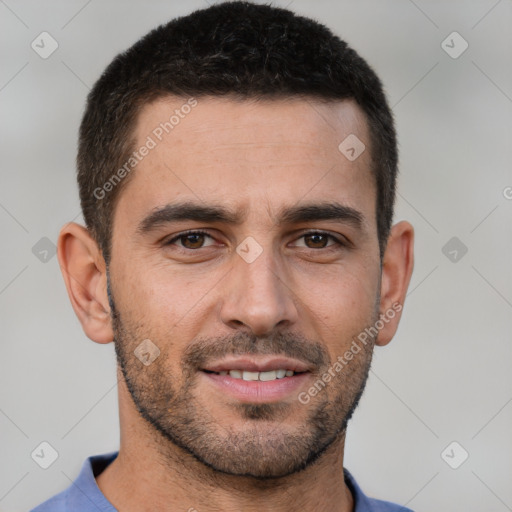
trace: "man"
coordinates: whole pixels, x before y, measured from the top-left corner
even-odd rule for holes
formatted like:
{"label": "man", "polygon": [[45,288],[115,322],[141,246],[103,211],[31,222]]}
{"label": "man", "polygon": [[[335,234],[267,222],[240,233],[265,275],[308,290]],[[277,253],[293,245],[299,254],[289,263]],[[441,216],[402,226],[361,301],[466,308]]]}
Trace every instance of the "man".
{"label": "man", "polygon": [[88,458],[72,487],[36,508],[37,512],[134,511],[404,511],[409,509],[365,496],[352,475],[342,467],[346,426],[363,392],[375,345],[386,345],[396,332],[413,265],[413,229],[407,221],[392,225],[397,159],[393,120],[378,77],[357,54],[322,25],[282,9],[242,2],[213,5],[155,29],[111,63],[90,93],[80,130],[77,165],[80,197],[87,228],[70,222],[59,233],[58,256],[70,300],[87,336],[97,343],[116,343],[121,434],[120,451]]}

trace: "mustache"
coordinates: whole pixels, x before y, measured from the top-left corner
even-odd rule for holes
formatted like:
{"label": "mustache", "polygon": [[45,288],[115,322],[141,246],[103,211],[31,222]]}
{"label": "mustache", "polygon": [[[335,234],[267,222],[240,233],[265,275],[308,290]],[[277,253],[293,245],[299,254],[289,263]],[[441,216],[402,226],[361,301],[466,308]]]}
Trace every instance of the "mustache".
{"label": "mustache", "polygon": [[181,357],[182,367],[188,367],[194,370],[200,369],[211,363],[228,355],[269,355],[284,356],[297,359],[304,362],[318,370],[329,365],[330,359],[325,347],[319,342],[310,340],[299,334],[274,332],[271,336],[262,338],[245,332],[239,332],[232,336],[208,338],[202,337],[195,340],[188,345]]}

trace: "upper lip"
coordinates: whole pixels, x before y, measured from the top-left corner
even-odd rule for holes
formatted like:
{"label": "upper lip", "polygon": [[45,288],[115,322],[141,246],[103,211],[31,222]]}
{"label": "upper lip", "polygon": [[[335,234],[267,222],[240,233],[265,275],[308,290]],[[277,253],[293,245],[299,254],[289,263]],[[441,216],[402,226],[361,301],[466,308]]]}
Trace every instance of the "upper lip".
{"label": "upper lip", "polygon": [[303,372],[310,371],[310,366],[304,362],[293,358],[269,356],[265,357],[257,358],[253,356],[237,357],[227,357],[219,361],[208,364],[201,369],[214,372],[237,370],[242,370],[256,372],[263,372],[281,369],[291,370],[297,372]]}

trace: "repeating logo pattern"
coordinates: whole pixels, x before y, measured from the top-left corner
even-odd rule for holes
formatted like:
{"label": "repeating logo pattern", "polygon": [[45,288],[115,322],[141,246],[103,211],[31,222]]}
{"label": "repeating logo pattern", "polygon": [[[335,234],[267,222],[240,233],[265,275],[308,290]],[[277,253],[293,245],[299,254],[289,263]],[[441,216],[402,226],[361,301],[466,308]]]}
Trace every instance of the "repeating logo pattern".
{"label": "repeating logo pattern", "polygon": [[[382,472],[382,489],[393,489],[396,500],[418,512],[445,509],[443,501],[453,482],[474,492],[458,497],[460,510],[512,510],[512,489],[503,484],[502,474],[512,474],[512,448],[508,434],[512,409],[511,378],[509,368],[509,322],[512,306],[511,250],[512,181],[509,145],[512,98],[509,27],[512,19],[512,3],[502,0],[473,2],[461,11],[455,4],[411,1],[400,4],[400,24],[394,20],[396,5],[387,0],[388,14],[376,24],[362,6],[344,6],[344,17],[335,2],[318,5],[318,17],[343,37],[352,23],[359,23],[366,57],[382,76],[397,124],[401,158],[396,217],[410,219],[416,230],[416,266],[403,313],[408,322],[397,333],[393,359],[374,363],[365,398],[370,409],[382,396],[393,420],[385,419],[377,434],[387,443],[373,444],[376,465],[386,470],[385,458],[397,448],[413,459],[395,460],[394,472]],[[4,393],[0,395],[0,446],[7,462],[0,469],[0,510],[26,510],[48,497],[47,486],[57,488],[73,480],[77,455],[90,456],[94,439],[87,441],[91,426],[110,414],[114,430],[118,410],[105,410],[105,404],[115,401],[117,385],[104,367],[99,370],[76,325],[68,326],[61,316],[71,314],[56,257],[58,230],[66,221],[82,221],[74,183],[74,146],[79,114],[99,71],[127,41],[114,27],[104,36],[95,22],[106,15],[101,2],[84,1],[81,6],[55,2],[34,4],[0,1],[0,35],[5,51],[0,79],[0,100],[3,110],[0,126],[4,143],[0,214],[3,244],[0,278],[0,307],[4,337],[1,371]],[[340,137],[334,150],[345,166],[371,154],[371,144],[360,132]],[[134,351],[135,362],[146,372],[161,355],[156,342],[144,338]],[[251,233],[236,246],[237,257],[249,265],[257,261],[266,249]],[[151,16],[156,26],[174,13],[136,0],[127,16]],[[360,429],[360,447],[374,431],[357,412],[350,427]],[[310,8],[306,1],[294,0],[289,9]],[[349,454],[346,467],[357,464],[357,456]],[[195,511],[191,503],[181,508]],[[357,49],[359,41],[348,41]]]}

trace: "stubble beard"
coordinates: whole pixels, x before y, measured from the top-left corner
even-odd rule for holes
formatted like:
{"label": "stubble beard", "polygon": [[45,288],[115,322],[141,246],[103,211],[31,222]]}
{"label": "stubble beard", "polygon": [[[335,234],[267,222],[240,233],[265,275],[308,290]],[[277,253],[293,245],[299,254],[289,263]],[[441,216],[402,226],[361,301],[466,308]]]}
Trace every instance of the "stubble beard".
{"label": "stubble beard", "polygon": [[169,454],[180,448],[214,471],[231,475],[248,476],[263,480],[284,477],[300,471],[317,461],[335,441],[345,434],[346,427],[363,393],[371,364],[373,345],[369,344],[305,406],[298,401],[260,404],[240,403],[232,404],[232,414],[242,419],[236,425],[223,424],[208,411],[208,403],[203,403],[197,392],[198,368],[206,356],[232,354],[283,354],[313,363],[318,369],[313,382],[320,378],[332,363],[323,345],[294,335],[276,332],[274,336],[260,340],[246,333],[238,333],[231,338],[197,340],[187,347],[181,361],[181,386],[169,368],[170,359],[166,356],[170,343],[152,340],[161,350],[160,356],[149,366],[144,366],[134,354],[134,350],[145,337],[141,333],[149,331],[142,325],[129,325],[129,321],[123,321],[110,295],[110,301],[117,361],[134,404],[141,416],[148,424],[163,457],[169,459]]}

